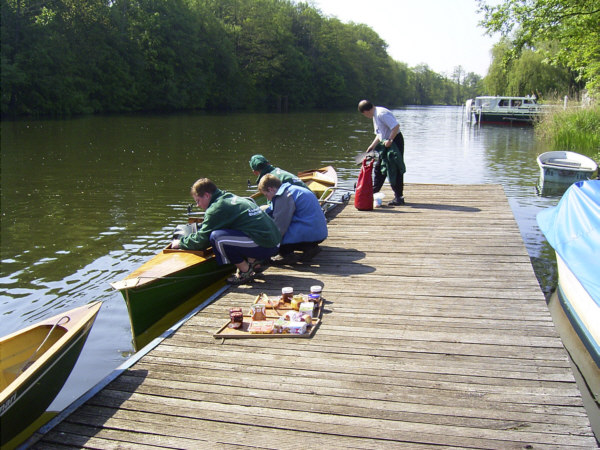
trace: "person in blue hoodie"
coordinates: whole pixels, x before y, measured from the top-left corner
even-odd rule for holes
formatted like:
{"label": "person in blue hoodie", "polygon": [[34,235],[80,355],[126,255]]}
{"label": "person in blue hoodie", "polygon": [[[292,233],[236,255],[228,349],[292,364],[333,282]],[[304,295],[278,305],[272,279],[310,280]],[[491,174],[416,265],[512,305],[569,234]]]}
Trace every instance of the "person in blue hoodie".
{"label": "person in blue hoodie", "polygon": [[[273,263],[278,265],[293,264],[299,261],[309,261],[321,251],[319,244],[328,237],[327,222],[318,200],[312,191],[306,188],[294,185],[288,182],[282,182],[279,178],[271,174],[265,174],[261,179],[258,186],[259,191],[265,196],[270,203],[265,211],[272,217],[282,236],[279,252],[279,258],[274,258]],[[303,255],[297,255],[295,251],[301,251]]]}

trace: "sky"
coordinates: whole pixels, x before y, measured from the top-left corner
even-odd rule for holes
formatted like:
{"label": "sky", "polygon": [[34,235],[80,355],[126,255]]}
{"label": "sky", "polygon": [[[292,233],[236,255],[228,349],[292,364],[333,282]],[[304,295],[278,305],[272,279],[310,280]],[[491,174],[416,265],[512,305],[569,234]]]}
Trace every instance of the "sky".
{"label": "sky", "polygon": [[499,40],[499,36],[490,37],[484,34],[484,28],[477,26],[483,17],[477,13],[477,0],[314,0],[310,2],[327,17],[336,17],[344,23],[352,22],[366,24],[376,32],[388,45],[387,52],[394,60],[406,63],[411,67],[421,64],[427,64],[432,71],[450,76],[456,66],[462,66],[465,72],[473,72],[485,77],[491,61],[491,48]]}

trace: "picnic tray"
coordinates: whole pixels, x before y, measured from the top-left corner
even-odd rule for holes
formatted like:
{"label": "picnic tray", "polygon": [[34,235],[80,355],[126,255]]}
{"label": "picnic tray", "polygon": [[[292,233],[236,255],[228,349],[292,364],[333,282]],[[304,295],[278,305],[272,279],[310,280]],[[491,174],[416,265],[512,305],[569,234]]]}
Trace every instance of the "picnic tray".
{"label": "picnic tray", "polygon": [[[236,329],[228,327],[232,320],[229,320],[212,336],[216,339],[240,339],[247,338],[258,339],[287,338],[311,338],[320,324],[323,307],[323,297],[318,302],[316,310],[313,313],[312,323],[308,325],[306,333],[302,334],[280,333],[250,333],[249,328],[252,322],[250,315],[244,314],[244,320],[242,326]],[[266,315],[266,320],[276,320],[287,312],[293,310],[290,304],[281,305],[276,308],[264,300],[266,296],[262,293],[257,296],[254,303],[264,302],[267,306],[265,311]]]}

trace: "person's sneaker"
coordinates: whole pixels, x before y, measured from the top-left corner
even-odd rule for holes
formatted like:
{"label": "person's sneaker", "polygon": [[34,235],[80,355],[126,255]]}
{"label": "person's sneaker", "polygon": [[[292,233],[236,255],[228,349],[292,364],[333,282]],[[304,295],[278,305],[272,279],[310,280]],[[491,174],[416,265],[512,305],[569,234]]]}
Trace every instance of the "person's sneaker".
{"label": "person's sneaker", "polygon": [[292,252],[292,253],[288,254],[284,256],[278,255],[272,258],[271,260],[273,265],[279,266],[284,265],[292,265],[296,264],[299,260],[299,255],[296,254]]}
{"label": "person's sneaker", "polygon": [[301,260],[305,262],[312,260],[318,253],[320,253],[321,249],[319,246],[315,246],[303,252],[302,257],[301,255]]}
{"label": "person's sneaker", "polygon": [[388,206],[400,206],[405,205],[404,197],[399,198],[401,199],[395,199],[387,203]]}

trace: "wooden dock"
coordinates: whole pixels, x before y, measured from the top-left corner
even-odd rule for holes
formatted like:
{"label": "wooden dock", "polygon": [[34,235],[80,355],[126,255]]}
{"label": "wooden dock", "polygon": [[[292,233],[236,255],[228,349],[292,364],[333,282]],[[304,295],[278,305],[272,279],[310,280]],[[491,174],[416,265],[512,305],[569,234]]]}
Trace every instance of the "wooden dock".
{"label": "wooden dock", "polygon": [[[564,349],[554,326],[502,187],[495,185],[406,185],[407,206],[360,212],[349,203],[329,223],[329,238],[322,244],[323,250],[309,265],[270,269],[251,287],[231,288],[42,437],[33,448],[226,448],[241,447],[280,448],[537,448],[596,448],[596,443]],[[228,308],[238,305],[247,309],[259,292],[277,296],[283,286],[293,286],[296,292],[306,292],[315,284],[323,284],[326,303],[322,322],[313,339],[213,339],[213,334],[227,321]]]}

